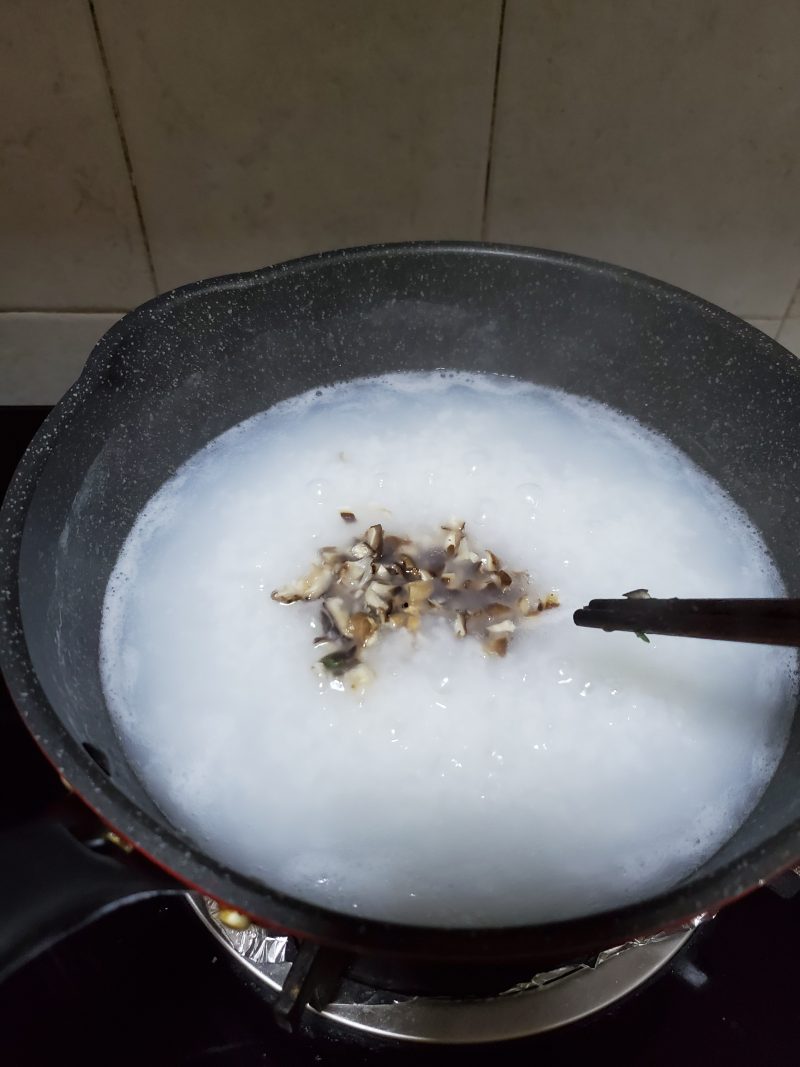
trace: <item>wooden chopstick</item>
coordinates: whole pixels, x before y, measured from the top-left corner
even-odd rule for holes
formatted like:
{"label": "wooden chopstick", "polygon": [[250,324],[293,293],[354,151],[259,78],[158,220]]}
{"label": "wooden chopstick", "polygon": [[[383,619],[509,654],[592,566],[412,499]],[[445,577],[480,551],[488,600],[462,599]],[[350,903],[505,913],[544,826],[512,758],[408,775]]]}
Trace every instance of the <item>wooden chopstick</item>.
{"label": "wooden chopstick", "polygon": [[575,625],[606,630],[710,639],[795,647],[800,647],[800,599],[671,599],[645,598],[639,599],[596,599],[573,614]]}

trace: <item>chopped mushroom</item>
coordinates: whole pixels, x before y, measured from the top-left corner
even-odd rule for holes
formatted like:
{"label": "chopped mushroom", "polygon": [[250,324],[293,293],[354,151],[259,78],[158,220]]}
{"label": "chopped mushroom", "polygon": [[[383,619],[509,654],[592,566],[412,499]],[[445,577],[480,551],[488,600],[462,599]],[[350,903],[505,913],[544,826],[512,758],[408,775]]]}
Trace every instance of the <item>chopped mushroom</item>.
{"label": "chopped mushroom", "polygon": [[492,573],[497,572],[500,568],[500,562],[497,556],[492,552],[488,550],[485,550],[480,560],[480,569],[485,572]]}
{"label": "chopped mushroom", "polygon": [[356,588],[368,580],[371,575],[370,565],[368,561],[360,560],[355,561],[345,561],[339,572],[339,581],[343,584]]}
{"label": "chopped mushroom", "polygon": [[380,556],[383,548],[383,529],[381,524],[374,524],[368,528],[364,536],[364,540],[376,556]]}
{"label": "chopped mushroom", "polygon": [[[373,524],[347,548],[323,547],[307,575],[272,594],[274,600],[284,604],[321,599],[320,625],[323,634],[314,640],[315,649],[323,654],[316,665],[323,675],[333,676],[335,688],[363,690],[373,675],[361,657],[365,649],[374,645],[386,627],[417,633],[426,614],[449,620],[455,638],[475,637],[489,655],[505,656],[512,636],[523,621],[559,604],[556,592],[533,594],[528,573],[505,569],[498,555],[487,549],[477,552],[469,540],[464,521],[453,519],[442,525],[439,537],[420,546],[411,539],[385,533],[381,524]],[[340,512],[345,522],[356,521],[353,512]],[[645,591],[636,590],[629,596],[642,595]]]}
{"label": "chopped mushroom", "polygon": [[272,599],[287,604],[293,603],[299,600],[310,600],[319,599],[327,590],[333,582],[334,575],[332,570],[326,565],[319,565],[315,564],[304,578],[272,593]]}
{"label": "chopped mushroom", "polygon": [[519,599],[516,606],[521,616],[526,618],[534,615],[538,610],[538,606],[534,607],[531,603],[530,597],[526,594]]}
{"label": "chopped mushroom", "polygon": [[462,542],[465,525],[464,521],[455,520],[451,520],[450,524],[441,526],[446,534],[444,546],[447,554],[452,556],[456,554]]}
{"label": "chopped mushroom", "polygon": [[374,582],[366,589],[364,599],[366,605],[379,611],[386,611],[388,604],[388,598],[382,593],[383,589],[390,593],[390,587],[382,586],[378,583]]}
{"label": "chopped mushroom", "polygon": [[331,597],[326,602],[326,608],[336,628],[342,635],[346,635],[350,622],[350,616],[345,606],[344,600],[339,597]]}
{"label": "chopped mushroom", "polygon": [[402,574],[409,579],[420,577],[419,567],[407,554],[403,553],[398,558],[397,562]]}
{"label": "chopped mushroom", "polygon": [[484,647],[488,653],[501,657],[505,657],[508,647],[508,638],[505,636],[493,636],[485,642]]}
{"label": "chopped mushroom", "polygon": [[420,580],[410,583],[407,587],[407,594],[409,605],[417,605],[429,598],[433,592],[434,583],[432,579],[429,580]]}

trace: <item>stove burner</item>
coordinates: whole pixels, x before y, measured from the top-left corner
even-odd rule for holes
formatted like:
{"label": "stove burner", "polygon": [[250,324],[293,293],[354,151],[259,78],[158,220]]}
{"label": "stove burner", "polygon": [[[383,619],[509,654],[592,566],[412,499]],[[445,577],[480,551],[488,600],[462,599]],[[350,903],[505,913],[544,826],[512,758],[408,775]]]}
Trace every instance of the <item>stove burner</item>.
{"label": "stove burner", "polygon": [[290,937],[274,936],[256,925],[243,930],[233,930],[217,918],[218,906],[208,898],[193,895],[188,898],[199,917],[236,962],[258,981],[280,1020],[294,1024],[305,1006],[328,1024],[384,1039],[443,1044],[475,1044],[521,1038],[559,1028],[607,1007],[643,984],[670,961],[691,937],[694,927],[610,948],[591,962],[538,973],[493,995],[469,996],[432,996],[379,989],[333,970],[321,977],[323,993],[317,983],[316,998],[304,994],[304,981],[315,962],[311,945],[296,945]]}

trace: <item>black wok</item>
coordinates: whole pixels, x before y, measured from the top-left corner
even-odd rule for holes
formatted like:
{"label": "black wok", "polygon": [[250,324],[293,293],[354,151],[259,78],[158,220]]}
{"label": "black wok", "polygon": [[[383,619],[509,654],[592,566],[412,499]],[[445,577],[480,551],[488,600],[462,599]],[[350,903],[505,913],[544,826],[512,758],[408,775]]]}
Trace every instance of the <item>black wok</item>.
{"label": "black wok", "polygon": [[[220,865],[177,831],[153,803],[121,748],[106,711],[98,671],[98,635],[103,592],[116,556],[140,508],[186,458],[233,424],[310,386],[373,373],[432,368],[501,372],[604,401],[665,435],[715,478],[748,513],[774,556],[790,597],[800,597],[800,362],[758,330],[694,296],[636,273],[572,256],[509,247],[430,243],[335,251],[251,273],[197,282],[159,297],[127,315],[98,342],[79,380],[54,410],[22,459],[3,506],[0,544],[2,668],[20,713],[45,755],[84,804],[0,839],[0,971],[99,912],[137,895],[196,887],[269,925],[360,954],[391,954],[412,961],[559,964],[709,912],[770,878],[800,858],[800,719],[797,715],[787,752],[758,807],[718,853],[673,890],[629,907],[560,923],[496,930],[419,928],[354,918],[292,899]],[[135,850],[96,850],[105,826]]]}

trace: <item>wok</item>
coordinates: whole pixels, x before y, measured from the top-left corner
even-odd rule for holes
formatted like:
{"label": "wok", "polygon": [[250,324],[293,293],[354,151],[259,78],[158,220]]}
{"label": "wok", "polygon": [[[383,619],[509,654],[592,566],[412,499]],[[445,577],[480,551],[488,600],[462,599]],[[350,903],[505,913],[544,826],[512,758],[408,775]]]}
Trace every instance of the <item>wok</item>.
{"label": "wok", "polygon": [[[794,863],[800,856],[800,717],[796,716],[788,748],[760,803],[730,840],[694,873],[669,891],[620,909],[562,922],[497,930],[416,927],[357,918],[294,899],[218,863],[176,829],[152,801],[113,732],[98,672],[98,638],[104,589],[118,553],[141,507],[190,455],[237,422],[312,386],[378,373],[442,368],[503,373],[593,398],[633,416],[670,439],[724,487],[760,530],[791,597],[800,597],[800,362],[764,334],[695,296],[631,271],[569,255],[482,244],[422,243],[334,251],[249,273],[196,282],[158,297],[123,317],[96,345],[81,376],[44,423],[18,467],[1,512],[1,665],[18,710],[44,754],[75,795],[64,810],[0,838],[0,968],[10,969],[56,938],[98,914],[141,895],[196,888],[269,926],[357,955],[391,956],[408,963],[550,966],[711,913]],[[97,847],[108,828],[128,850]]]}

